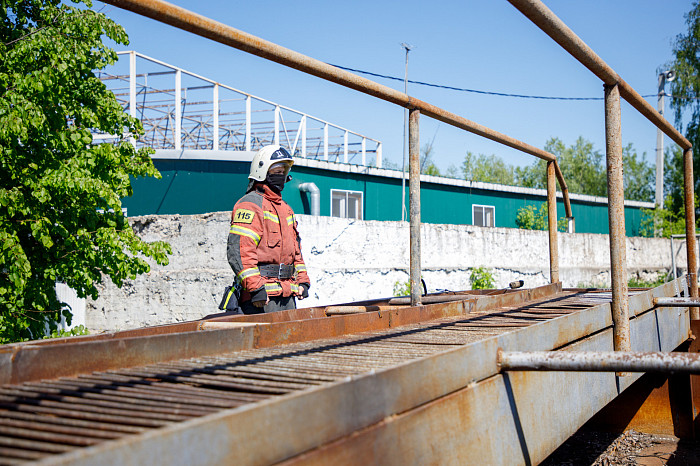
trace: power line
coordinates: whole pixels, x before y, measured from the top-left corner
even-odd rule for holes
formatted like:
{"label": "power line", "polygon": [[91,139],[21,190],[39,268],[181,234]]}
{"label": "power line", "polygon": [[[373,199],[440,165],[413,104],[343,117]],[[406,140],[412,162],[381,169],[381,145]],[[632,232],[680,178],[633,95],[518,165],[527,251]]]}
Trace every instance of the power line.
{"label": "power line", "polygon": [[[567,97],[545,96],[528,95],[494,92],[443,85],[412,80],[408,80],[409,83],[430,87],[438,88],[463,92],[475,93],[478,94],[531,99],[552,100],[577,101],[603,101],[604,97]],[[372,72],[335,65],[329,63],[330,65],[344,70],[366,75],[404,82],[403,78],[380,74]],[[694,99],[696,100],[700,98],[674,96],[666,94],[667,97],[673,98]],[[643,98],[648,98],[657,97],[657,94],[642,95]]]}

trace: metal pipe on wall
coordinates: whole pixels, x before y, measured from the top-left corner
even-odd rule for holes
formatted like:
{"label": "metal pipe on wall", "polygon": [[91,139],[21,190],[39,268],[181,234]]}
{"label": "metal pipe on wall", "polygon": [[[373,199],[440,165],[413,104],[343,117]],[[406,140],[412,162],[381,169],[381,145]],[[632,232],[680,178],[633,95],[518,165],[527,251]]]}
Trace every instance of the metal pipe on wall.
{"label": "metal pipe on wall", "polygon": [[422,290],[421,281],[421,263],[420,230],[421,217],[420,206],[420,152],[419,127],[420,111],[416,109],[409,109],[409,203],[410,225],[410,272],[411,306],[417,306],[421,305],[421,294]]}
{"label": "metal pipe on wall", "polygon": [[[697,268],[698,252],[697,241],[695,231],[695,216],[693,162],[693,152],[691,148],[684,151],[684,201],[686,217],[686,234],[687,264],[688,284],[691,296],[697,299],[698,295]],[[700,319],[700,308],[695,307],[690,308],[691,314],[691,320],[696,320]]]}
{"label": "metal pipe on wall", "polygon": [[592,352],[558,351],[508,352],[498,351],[498,363],[502,371],[564,371],[619,372],[664,372],[700,374],[700,353],[679,352],[675,353],[649,352]]}
{"label": "metal pipe on wall", "polygon": [[[409,109],[416,109],[426,116],[470,132],[547,161],[555,161],[557,156],[432,105],[401,92],[291,50],[161,0],[106,0],[104,2],[139,14],[261,57],[364,93]],[[566,185],[559,169],[556,175],[563,190]],[[567,215],[571,212],[566,195]]]}
{"label": "metal pipe on wall", "polygon": [[547,191],[548,213],[549,246],[550,264],[550,279],[551,283],[559,282],[559,263],[558,250],[557,227],[556,185],[555,162],[547,162]]}
{"label": "metal pipe on wall", "polygon": [[605,97],[606,164],[607,168],[609,233],[611,269],[612,295],[612,314],[614,325],[614,350],[619,351],[627,351],[631,350],[630,335],[628,290],[627,279],[625,221],[624,212],[624,192],[621,129],[620,95],[618,85],[604,85]]}
{"label": "metal pipe on wall", "polygon": [[300,192],[309,193],[310,201],[310,214],[314,216],[320,216],[320,190],[316,184],[311,182],[300,183],[299,188]]}

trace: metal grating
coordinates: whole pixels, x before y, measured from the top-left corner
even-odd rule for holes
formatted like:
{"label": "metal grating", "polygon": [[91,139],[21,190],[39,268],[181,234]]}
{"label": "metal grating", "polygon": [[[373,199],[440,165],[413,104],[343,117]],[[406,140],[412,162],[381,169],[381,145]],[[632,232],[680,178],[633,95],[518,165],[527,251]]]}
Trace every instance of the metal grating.
{"label": "metal grating", "polygon": [[378,332],[207,357],[179,360],[139,367],[92,373],[69,378],[0,386],[0,464],[16,464],[39,459],[175,423],[333,382],[371,371],[376,371],[544,321],[610,301],[610,293],[569,293],[556,297],[500,309],[489,314],[455,317]]}

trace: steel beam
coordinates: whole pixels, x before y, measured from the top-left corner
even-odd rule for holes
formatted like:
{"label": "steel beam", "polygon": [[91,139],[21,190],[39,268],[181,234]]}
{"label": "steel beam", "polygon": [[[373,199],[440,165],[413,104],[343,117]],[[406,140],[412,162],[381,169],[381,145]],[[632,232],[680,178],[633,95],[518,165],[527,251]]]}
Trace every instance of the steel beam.
{"label": "steel beam", "polygon": [[555,283],[559,281],[559,261],[557,231],[556,181],[555,174],[555,162],[547,162],[547,193],[548,215],[549,257],[550,255],[550,282]]}
{"label": "steel beam", "polygon": [[[540,288],[493,296],[466,296],[460,301],[336,316],[322,319],[326,314],[324,308],[299,309],[274,313],[208,320],[212,322],[249,322],[270,324],[218,330],[198,331],[202,326],[197,322],[145,329],[146,333],[124,332],[123,338],[113,335],[65,339],[58,341],[47,340],[0,346],[0,384],[15,383],[68,376],[95,371],[137,366],[191,357],[198,357],[250,349],[329,338],[385,329],[474,312],[484,313],[501,307],[521,304],[526,301],[552,295],[562,291],[560,286],[548,285]],[[180,330],[180,333],[167,333],[169,329]]]}
{"label": "steel beam", "polygon": [[213,100],[212,104],[213,124],[212,132],[213,142],[212,147],[215,151],[219,150],[219,115],[220,111],[219,106],[220,105],[219,98],[219,87],[218,83],[213,85]]}
{"label": "steel beam", "polygon": [[174,124],[174,146],[175,150],[180,150],[182,141],[182,87],[181,82],[182,72],[178,69],[175,74],[175,88],[174,97],[175,101]]}
{"label": "steel beam", "polygon": [[700,374],[700,354],[687,353],[631,352],[584,352],[562,351],[528,352],[507,352],[499,351],[498,360],[502,370],[511,371],[564,371],[597,372],[648,372]]}
{"label": "steel beam", "polygon": [[624,204],[624,188],[621,131],[620,97],[618,85],[605,85],[605,121],[606,143],[606,159],[608,190],[608,205],[612,295],[612,305],[613,319],[615,323],[615,351],[630,351],[629,311],[628,298]]}
{"label": "steel beam", "polygon": [[420,306],[422,290],[421,281],[421,263],[420,230],[421,217],[420,206],[420,154],[419,127],[420,111],[412,108],[409,112],[409,202],[410,224],[410,284],[411,306]]}
{"label": "steel beam", "polygon": [[[690,294],[693,298],[698,298],[697,264],[698,258],[698,251],[695,227],[695,198],[694,187],[693,164],[693,153],[692,149],[685,149],[684,154],[684,201],[686,224],[687,271]],[[696,320],[700,319],[700,308],[695,307],[691,309],[691,319]]]}
{"label": "steel beam", "polygon": [[700,306],[700,299],[694,297],[690,298],[684,297],[660,297],[656,298],[653,298],[653,303],[655,307],[679,307]]}
{"label": "steel beam", "polygon": [[[157,430],[149,433],[78,450],[54,459],[54,464],[112,464],[142,463],[157,456],[161,462],[176,464],[218,464],[223,463],[268,464],[292,459],[325,465],[344,458],[381,463],[464,463],[466,458],[486,464],[535,464],[541,461],[594,414],[640,376],[618,378],[612,373],[516,372],[499,375],[496,357],[497,350],[549,350],[569,345],[567,349],[578,351],[612,351],[613,345],[609,305],[605,304],[397,366],[260,403],[214,414]],[[679,320],[679,309],[661,309],[643,313],[633,320],[633,327],[642,326],[637,349],[676,348],[689,334],[687,313]],[[673,329],[673,338],[665,341],[647,330],[646,325]],[[190,445],[207,445],[194,450]],[[650,304],[653,289],[645,301]]]}

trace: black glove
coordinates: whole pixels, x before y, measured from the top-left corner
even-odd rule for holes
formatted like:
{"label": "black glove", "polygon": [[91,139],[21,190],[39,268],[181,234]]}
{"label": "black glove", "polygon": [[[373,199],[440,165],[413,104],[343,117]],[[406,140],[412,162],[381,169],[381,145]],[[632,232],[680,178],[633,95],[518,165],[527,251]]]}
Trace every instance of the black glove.
{"label": "black glove", "polygon": [[310,288],[310,284],[306,283],[302,283],[298,285],[301,287],[301,298],[308,298],[309,296],[308,289]]}
{"label": "black glove", "polygon": [[258,289],[251,292],[251,302],[254,302],[253,303],[262,301],[264,304],[267,300],[267,294],[264,286]]}

